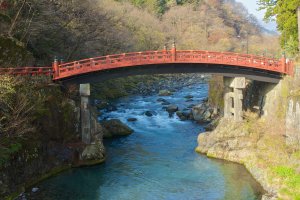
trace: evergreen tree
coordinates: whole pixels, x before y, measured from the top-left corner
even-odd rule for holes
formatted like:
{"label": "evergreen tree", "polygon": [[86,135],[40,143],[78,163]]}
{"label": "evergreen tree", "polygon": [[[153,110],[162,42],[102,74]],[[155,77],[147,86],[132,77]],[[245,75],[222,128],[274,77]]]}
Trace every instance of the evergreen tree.
{"label": "evergreen tree", "polygon": [[277,27],[278,29],[281,33],[282,34],[281,39],[281,45],[289,54],[294,55],[298,52],[298,37],[297,14],[297,9],[299,5],[300,7],[300,0],[258,0],[258,4],[260,5],[260,10],[266,10],[265,17],[265,21],[270,21],[275,19],[277,23]]}

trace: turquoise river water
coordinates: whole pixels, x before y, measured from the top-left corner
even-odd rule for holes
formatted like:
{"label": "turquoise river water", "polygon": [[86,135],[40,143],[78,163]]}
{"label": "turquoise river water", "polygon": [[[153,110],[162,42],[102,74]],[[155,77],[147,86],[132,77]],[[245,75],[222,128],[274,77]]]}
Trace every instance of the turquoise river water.
{"label": "turquoise river water", "polygon": [[[159,98],[156,94],[151,96],[133,96],[121,99],[115,102],[119,110],[103,114],[103,118],[118,118],[136,131],[131,136],[105,141],[107,159],[105,163],[98,166],[74,169],[68,171],[51,178],[37,185],[40,189],[36,197],[37,199],[54,200],[176,200],[252,200],[261,198],[262,190],[247,171],[240,165],[207,158],[194,152],[197,142],[197,137],[199,133],[204,131],[202,126],[192,121],[181,121],[175,116],[170,117],[161,104],[155,100]],[[165,99],[183,109],[192,104],[198,103],[207,96],[208,84],[200,84],[181,89]],[[143,114],[146,110],[155,111],[156,115],[148,117]],[[193,102],[186,102],[185,95],[194,95]],[[135,122],[126,122],[131,116],[139,119]]]}

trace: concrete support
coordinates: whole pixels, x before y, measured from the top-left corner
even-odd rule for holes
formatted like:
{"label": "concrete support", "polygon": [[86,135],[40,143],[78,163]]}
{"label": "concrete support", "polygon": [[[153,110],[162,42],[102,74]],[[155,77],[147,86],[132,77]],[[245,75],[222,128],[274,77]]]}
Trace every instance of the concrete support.
{"label": "concrete support", "polygon": [[80,88],[81,104],[81,108],[80,106],[81,112],[81,128],[82,142],[89,144],[91,143],[91,112],[89,106],[90,87],[90,84],[80,84]]}
{"label": "concrete support", "polygon": [[244,77],[240,77],[232,78],[224,77],[225,94],[224,97],[224,117],[227,118],[232,118],[236,121],[242,121],[243,119],[243,90],[246,86],[246,81]]}

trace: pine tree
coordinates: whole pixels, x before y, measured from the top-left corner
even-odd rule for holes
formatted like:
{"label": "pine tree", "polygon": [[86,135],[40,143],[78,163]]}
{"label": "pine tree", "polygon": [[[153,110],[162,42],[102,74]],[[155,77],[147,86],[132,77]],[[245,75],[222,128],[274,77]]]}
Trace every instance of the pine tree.
{"label": "pine tree", "polygon": [[264,17],[266,22],[267,21],[276,20],[278,29],[281,33],[281,45],[289,54],[294,55],[298,52],[298,37],[297,14],[297,9],[299,5],[300,7],[300,0],[258,0],[258,4],[260,5],[260,10],[266,10],[265,17]]}

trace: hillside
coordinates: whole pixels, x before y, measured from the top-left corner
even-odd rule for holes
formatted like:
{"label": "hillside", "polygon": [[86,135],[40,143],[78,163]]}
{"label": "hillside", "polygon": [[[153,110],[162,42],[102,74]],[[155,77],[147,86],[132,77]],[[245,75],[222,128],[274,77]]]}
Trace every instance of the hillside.
{"label": "hillside", "polygon": [[246,41],[249,40],[249,52],[257,54],[266,53],[279,56],[280,54],[276,36],[265,36],[255,17],[249,14],[243,5],[232,0],[224,0],[205,1],[195,0],[177,1],[171,0],[167,1],[159,0],[126,0],[122,1],[102,0],[88,0],[83,2],[79,0],[70,1],[56,0],[51,1],[43,0],[19,0],[11,1],[1,0],[0,19],[0,62],[0,66],[49,65],[55,56],[66,61],[95,56],[123,52],[162,49],[165,43],[169,47],[175,38],[179,49],[197,49],[242,52],[246,52]]}

